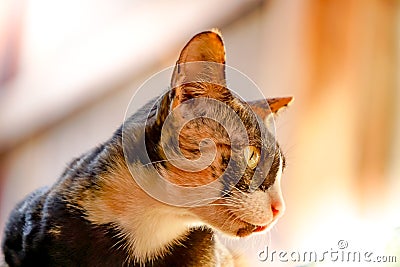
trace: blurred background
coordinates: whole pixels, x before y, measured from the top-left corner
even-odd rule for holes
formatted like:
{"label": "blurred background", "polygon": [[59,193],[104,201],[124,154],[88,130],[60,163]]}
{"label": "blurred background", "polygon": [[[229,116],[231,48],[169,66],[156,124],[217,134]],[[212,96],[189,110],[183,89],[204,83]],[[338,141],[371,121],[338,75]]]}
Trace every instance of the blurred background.
{"label": "blurred background", "polygon": [[[174,64],[183,45],[196,33],[215,27],[221,29],[227,49],[227,63],[248,75],[269,97],[295,95],[295,102],[277,120],[277,137],[286,154],[288,164],[282,183],[287,209],[285,215],[271,233],[244,240],[226,241],[228,245],[245,252],[252,266],[301,266],[308,262],[262,262],[258,260],[259,252],[267,246],[271,250],[300,251],[337,249],[338,240],[346,240],[351,251],[371,251],[378,255],[397,254],[397,263],[377,266],[400,266],[400,245],[394,234],[400,223],[400,0],[339,0],[333,1],[311,0],[250,0],[246,1],[212,0],[193,1],[175,0],[168,1],[100,0],[69,1],[31,0],[1,0],[0,8],[0,238],[9,213],[14,205],[35,188],[53,183],[70,160],[107,139],[122,122],[130,99],[137,88],[153,74]],[[329,260],[317,266],[330,266]]]}

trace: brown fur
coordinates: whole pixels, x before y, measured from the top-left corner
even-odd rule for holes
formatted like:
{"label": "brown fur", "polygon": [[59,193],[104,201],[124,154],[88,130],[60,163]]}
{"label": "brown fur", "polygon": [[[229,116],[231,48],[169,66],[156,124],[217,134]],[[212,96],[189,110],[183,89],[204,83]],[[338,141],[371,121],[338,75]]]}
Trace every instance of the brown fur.
{"label": "brown fur", "polygon": [[[279,183],[284,166],[284,158],[276,141],[261,120],[289,104],[292,98],[280,98],[260,101],[248,104],[237,98],[226,88],[225,75],[225,53],[223,40],[217,31],[207,31],[194,36],[181,52],[171,80],[171,90],[159,99],[150,102],[129,118],[110,140],[73,161],[54,185],[35,192],[17,206],[10,217],[3,246],[9,266],[144,266],[233,266],[237,258],[219,243],[214,231],[219,231],[232,236],[243,237],[270,228],[283,213],[284,206]],[[174,205],[147,193],[139,182],[139,178],[153,186],[163,179],[185,188],[205,188],[202,194],[208,198],[206,204],[190,203],[186,205]],[[249,141],[245,146],[253,146],[260,154],[260,160],[256,168],[247,166],[240,151],[233,151],[237,142],[241,144],[243,133]],[[179,163],[184,160],[202,160],[209,151],[216,154],[208,166],[195,171],[180,168]],[[189,194],[195,191],[174,191],[167,184],[160,193],[174,199],[198,198]],[[174,148],[176,134],[178,139],[179,151],[183,155],[176,159],[168,159],[166,149]],[[166,122],[170,114],[176,112],[172,123],[183,123],[182,127],[167,129],[163,140],[162,130],[169,127]],[[232,112],[209,105],[204,99],[212,99],[228,107]],[[220,121],[200,115],[207,112],[216,112]],[[234,168],[226,174],[229,164],[245,168],[241,172]],[[261,181],[255,188],[250,187],[256,179]],[[194,114],[198,117],[188,121],[184,119]],[[240,132],[239,125],[243,125],[245,133]],[[213,187],[202,187],[211,183]],[[224,129],[224,123],[231,126]],[[244,145],[240,149],[246,149]]]}

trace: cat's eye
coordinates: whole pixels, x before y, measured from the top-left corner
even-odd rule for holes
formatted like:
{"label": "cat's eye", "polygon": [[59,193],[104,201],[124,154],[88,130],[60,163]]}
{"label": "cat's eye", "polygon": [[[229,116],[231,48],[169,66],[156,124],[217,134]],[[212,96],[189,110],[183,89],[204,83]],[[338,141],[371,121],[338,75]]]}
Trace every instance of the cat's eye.
{"label": "cat's eye", "polygon": [[255,146],[247,146],[244,150],[244,156],[246,160],[247,164],[249,168],[253,169],[256,167],[260,160],[260,154],[258,150]]}

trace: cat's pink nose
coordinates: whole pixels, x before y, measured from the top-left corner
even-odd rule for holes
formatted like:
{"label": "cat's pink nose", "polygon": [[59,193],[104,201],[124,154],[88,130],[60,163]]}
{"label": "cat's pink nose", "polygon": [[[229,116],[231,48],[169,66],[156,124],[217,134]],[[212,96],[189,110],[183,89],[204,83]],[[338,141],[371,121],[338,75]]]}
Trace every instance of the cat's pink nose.
{"label": "cat's pink nose", "polygon": [[272,213],[274,218],[281,216],[284,210],[284,208],[282,204],[273,204],[275,205],[271,205],[271,207]]}
{"label": "cat's pink nose", "polygon": [[278,210],[275,206],[271,206],[272,211],[273,215],[273,217],[277,217],[280,212],[279,209]]}

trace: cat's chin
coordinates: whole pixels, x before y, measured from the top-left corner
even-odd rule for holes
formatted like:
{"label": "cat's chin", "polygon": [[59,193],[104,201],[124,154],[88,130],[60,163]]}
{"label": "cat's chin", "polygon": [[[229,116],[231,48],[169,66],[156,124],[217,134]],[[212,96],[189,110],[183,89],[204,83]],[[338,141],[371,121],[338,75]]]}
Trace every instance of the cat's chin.
{"label": "cat's chin", "polygon": [[264,233],[271,229],[275,223],[275,220],[271,220],[270,222],[263,224],[254,224],[243,220],[239,218],[233,214],[229,212],[228,211],[229,216],[227,221],[221,225],[217,226],[216,228],[220,231],[231,236],[238,237],[245,237],[258,233]]}
{"label": "cat's chin", "polygon": [[235,237],[246,237],[256,233],[260,233],[265,232],[270,228],[269,225],[256,225],[242,221],[243,225],[243,227],[241,227],[236,230],[237,229],[231,229],[235,231],[227,232],[226,229],[221,229],[219,230]]}
{"label": "cat's chin", "polygon": [[268,231],[272,226],[272,224],[258,225],[252,224],[236,218],[234,219],[231,218],[227,220],[219,220],[217,221],[212,219],[210,220],[204,220],[204,222],[212,228],[228,236],[233,237],[246,237],[258,233],[262,233]]}

